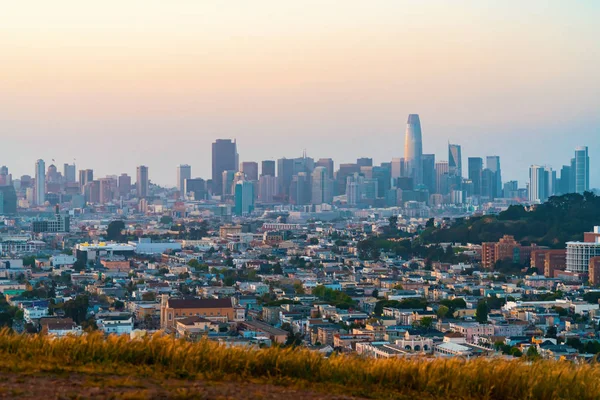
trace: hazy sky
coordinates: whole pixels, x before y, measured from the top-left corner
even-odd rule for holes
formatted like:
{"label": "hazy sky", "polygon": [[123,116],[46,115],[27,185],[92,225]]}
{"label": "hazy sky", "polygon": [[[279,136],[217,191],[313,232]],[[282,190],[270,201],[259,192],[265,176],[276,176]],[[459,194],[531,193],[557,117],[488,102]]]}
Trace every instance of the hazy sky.
{"label": "hazy sky", "polygon": [[370,155],[378,163],[403,156],[403,136],[408,113],[420,113],[425,153],[435,152],[438,160],[447,160],[447,141],[462,144],[464,171],[468,156],[501,155],[503,179],[518,179],[523,186],[531,163],[546,164],[558,168],[569,161],[576,145],[590,146],[592,186],[600,187],[600,1],[402,1],[398,0],[342,1],[298,1],[106,0],[93,2],[77,0],[37,1],[6,1],[0,13],[0,164],[6,164],[15,177],[33,173],[35,159],[55,160],[59,166],[76,158],[77,168],[94,168],[98,176],[126,172],[134,175],[136,164],[148,164],[151,181],[175,186],[176,164],[191,163],[193,176],[210,177],[211,143],[217,138],[237,138],[241,162],[299,156],[305,148],[309,156],[334,158],[336,165]]}

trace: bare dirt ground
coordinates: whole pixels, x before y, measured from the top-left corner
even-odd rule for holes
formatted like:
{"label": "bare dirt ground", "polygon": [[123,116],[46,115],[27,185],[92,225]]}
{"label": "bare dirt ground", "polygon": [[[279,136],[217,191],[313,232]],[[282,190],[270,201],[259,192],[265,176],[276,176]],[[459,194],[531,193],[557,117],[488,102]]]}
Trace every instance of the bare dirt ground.
{"label": "bare dirt ground", "polygon": [[75,373],[71,374],[21,374],[5,372],[0,372],[0,399],[61,399],[110,399],[119,400],[166,399],[267,399],[302,400],[324,399],[347,400],[356,399],[355,397],[339,395],[295,388],[248,382],[215,382],[199,380],[165,380],[159,382],[151,378],[146,379],[137,377],[96,375]]}

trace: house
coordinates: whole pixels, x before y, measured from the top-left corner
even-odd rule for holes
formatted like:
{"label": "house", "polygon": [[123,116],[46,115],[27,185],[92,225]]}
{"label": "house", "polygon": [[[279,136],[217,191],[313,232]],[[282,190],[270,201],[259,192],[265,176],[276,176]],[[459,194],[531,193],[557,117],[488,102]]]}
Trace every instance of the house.
{"label": "house", "polygon": [[120,335],[125,334],[130,335],[133,329],[133,316],[128,313],[106,313],[104,314],[100,314],[96,317],[96,321],[98,328],[106,334],[115,334]]}
{"label": "house", "polygon": [[176,334],[177,338],[197,338],[203,335],[208,333],[214,326],[213,322],[209,320],[199,316],[193,316],[177,319],[175,324]]}
{"label": "house", "polygon": [[58,337],[62,337],[66,336],[70,334],[75,335],[79,335],[82,333],[82,329],[70,318],[46,317],[41,317],[39,323],[39,327],[41,332],[46,334],[50,336]]}

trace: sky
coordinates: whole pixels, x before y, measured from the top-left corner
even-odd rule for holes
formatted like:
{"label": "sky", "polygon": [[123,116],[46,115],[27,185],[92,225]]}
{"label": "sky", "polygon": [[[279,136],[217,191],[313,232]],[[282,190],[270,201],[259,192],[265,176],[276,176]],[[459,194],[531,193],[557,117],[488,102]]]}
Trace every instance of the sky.
{"label": "sky", "polygon": [[447,160],[447,142],[461,144],[465,172],[468,156],[500,155],[504,180],[518,180],[523,188],[531,163],[559,168],[570,161],[576,146],[589,145],[592,187],[600,187],[600,1],[484,1],[320,0],[286,1],[106,0],[96,2],[76,0],[22,0],[3,3],[0,19],[0,165],[7,165],[14,178],[33,173],[36,158],[59,165],[75,160],[78,169],[93,168],[97,177],[125,172],[135,176],[136,165],[147,164],[151,181],[175,187],[177,164],[191,164],[193,177],[210,177],[211,143],[217,138],[236,138],[241,162],[301,156],[304,149],[313,158],[332,157],[337,165],[365,156],[372,157],[377,164],[403,156],[404,132],[408,113],[421,114],[424,153],[436,153],[436,160]]}

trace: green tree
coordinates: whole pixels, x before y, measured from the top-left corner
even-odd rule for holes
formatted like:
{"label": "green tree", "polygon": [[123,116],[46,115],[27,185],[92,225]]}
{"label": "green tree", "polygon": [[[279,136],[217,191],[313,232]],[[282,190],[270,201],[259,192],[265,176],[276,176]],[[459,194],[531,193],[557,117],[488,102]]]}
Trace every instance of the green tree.
{"label": "green tree", "polygon": [[86,295],[78,295],[75,299],[69,300],[65,302],[62,308],[66,316],[72,318],[77,324],[81,324],[86,318],[89,305],[89,297]]}
{"label": "green tree", "polygon": [[438,318],[442,319],[446,317],[449,313],[450,309],[446,306],[442,305],[440,305],[438,309],[436,315],[437,313]]}
{"label": "green tree", "polygon": [[124,221],[120,220],[115,220],[110,222],[107,228],[106,239],[110,241],[114,241],[118,242],[122,241],[123,237],[122,231],[125,229],[125,225]]}
{"label": "green tree", "polygon": [[540,356],[537,350],[537,347],[533,345],[529,347],[527,351],[526,356],[529,360],[535,360],[540,358]]}
{"label": "green tree", "polygon": [[488,319],[488,312],[489,312],[487,303],[485,300],[481,300],[478,304],[476,310],[475,319],[476,317],[477,322],[482,323],[487,323]]}
{"label": "green tree", "polygon": [[173,222],[173,218],[170,216],[165,215],[160,218],[160,224],[165,225],[171,225]]}

